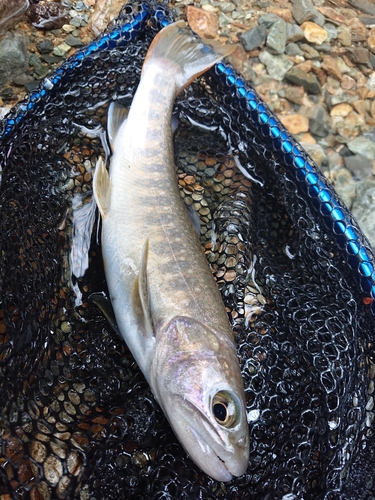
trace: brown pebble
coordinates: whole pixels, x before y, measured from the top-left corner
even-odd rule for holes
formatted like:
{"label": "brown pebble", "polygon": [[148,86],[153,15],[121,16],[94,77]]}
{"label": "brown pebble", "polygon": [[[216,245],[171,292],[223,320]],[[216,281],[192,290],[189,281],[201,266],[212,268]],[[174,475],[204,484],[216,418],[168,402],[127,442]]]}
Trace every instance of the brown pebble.
{"label": "brown pebble", "polygon": [[355,89],[356,87],[356,82],[353,78],[348,75],[343,75],[341,82],[341,87],[346,90]]}
{"label": "brown pebble", "polygon": [[81,454],[77,451],[73,450],[69,455],[67,461],[67,466],[68,470],[73,476],[77,476],[80,472],[82,467],[82,459]]}
{"label": "brown pebble", "polygon": [[189,176],[189,175],[185,177],[184,180],[187,185],[193,185],[195,182],[195,178],[193,176]]}
{"label": "brown pebble", "polygon": [[60,479],[63,473],[63,468],[61,463],[58,458],[53,455],[51,455],[46,458],[43,467],[45,478],[52,486],[56,485]]}
{"label": "brown pebble", "polygon": [[202,38],[210,38],[212,39],[217,37],[217,33],[219,29],[219,21],[217,16],[215,12],[210,12],[188,5],[186,11],[186,15],[188,23],[191,29],[196,33]]}
{"label": "brown pebble", "polygon": [[45,446],[46,445],[44,445],[38,441],[33,441],[30,448],[30,457],[38,463],[42,463],[45,459],[47,455],[47,450]]}
{"label": "brown pebble", "polygon": [[213,166],[217,164],[217,160],[215,158],[209,157],[210,158],[206,158],[205,161],[206,166]]}
{"label": "brown pebble", "polygon": [[234,280],[236,277],[236,271],[234,270],[228,270],[224,275],[224,279],[226,282],[230,282]]}
{"label": "brown pebble", "polygon": [[340,81],[342,78],[342,74],[341,70],[340,70],[336,60],[332,56],[326,55],[327,56],[323,56],[323,60],[322,67],[327,74]]}
{"label": "brown pebble", "polygon": [[237,259],[234,257],[230,257],[226,259],[225,264],[226,267],[229,268],[235,267],[237,264]]}

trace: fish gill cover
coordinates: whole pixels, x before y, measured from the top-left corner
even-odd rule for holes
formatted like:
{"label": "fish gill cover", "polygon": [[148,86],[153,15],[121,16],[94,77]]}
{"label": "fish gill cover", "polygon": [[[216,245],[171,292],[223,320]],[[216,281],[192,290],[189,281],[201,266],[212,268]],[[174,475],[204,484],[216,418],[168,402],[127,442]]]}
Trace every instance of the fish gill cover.
{"label": "fish gill cover", "polygon": [[117,98],[129,106],[139,79],[143,58],[155,33],[174,18],[164,4],[153,2],[130,2],[106,31],[98,39],[76,53],[10,113],[1,124],[0,160],[2,169],[0,222],[1,262],[0,359],[0,498],[55,498],[100,499],[218,499],[365,499],[375,498],[374,377],[374,262],[369,244],[326,180],[252,89],[228,64],[220,63],[192,86],[176,101],[175,112],[181,124],[175,138],[177,174],[182,197],[200,214],[201,239],[233,324],[245,388],[250,434],[250,459],[246,474],[224,485],[209,478],[192,463],[178,443],[129,352],[88,297],[93,292],[106,290],[100,251],[94,228],[89,255],[89,270],[78,280],[70,272],[72,243],[79,229],[79,213],[92,200],[92,170],[103,149],[99,134],[84,132],[105,127],[107,102]]}

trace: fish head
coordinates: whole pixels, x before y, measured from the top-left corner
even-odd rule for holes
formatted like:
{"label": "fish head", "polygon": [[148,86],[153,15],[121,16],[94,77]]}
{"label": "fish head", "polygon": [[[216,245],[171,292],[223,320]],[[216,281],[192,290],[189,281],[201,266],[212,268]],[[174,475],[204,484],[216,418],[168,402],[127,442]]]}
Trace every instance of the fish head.
{"label": "fish head", "polygon": [[227,333],[214,330],[194,319],[183,317],[177,317],[158,333],[156,347],[150,372],[150,384],[157,399],[180,442],[195,463],[206,473],[213,478],[220,481],[230,481],[233,476],[241,476],[246,470],[249,458],[249,439],[243,385],[234,343]]}

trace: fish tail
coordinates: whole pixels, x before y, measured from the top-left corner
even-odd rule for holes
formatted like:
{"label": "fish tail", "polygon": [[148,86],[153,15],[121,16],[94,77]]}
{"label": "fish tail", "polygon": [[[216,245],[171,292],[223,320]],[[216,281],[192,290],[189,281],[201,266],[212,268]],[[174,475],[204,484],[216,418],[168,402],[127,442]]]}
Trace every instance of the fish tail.
{"label": "fish tail", "polygon": [[175,70],[174,75],[177,87],[177,94],[190,84],[193,80],[206,71],[216,63],[235,50],[236,45],[223,45],[217,41],[198,39],[192,32],[184,21],[177,21],[161,30],[154,39],[149,49],[143,68],[147,67],[150,63],[154,63],[158,60],[163,60],[164,63],[172,63]]}

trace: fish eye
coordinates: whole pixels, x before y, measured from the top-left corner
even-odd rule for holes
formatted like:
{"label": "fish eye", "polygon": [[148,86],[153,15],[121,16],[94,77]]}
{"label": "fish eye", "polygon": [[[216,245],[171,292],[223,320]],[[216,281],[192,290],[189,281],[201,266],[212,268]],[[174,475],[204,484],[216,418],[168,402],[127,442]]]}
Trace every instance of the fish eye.
{"label": "fish eye", "polygon": [[226,391],[219,391],[214,397],[212,401],[212,411],[216,421],[222,426],[229,428],[234,427],[238,422],[239,412],[238,408],[238,404],[235,399],[233,395]]}

